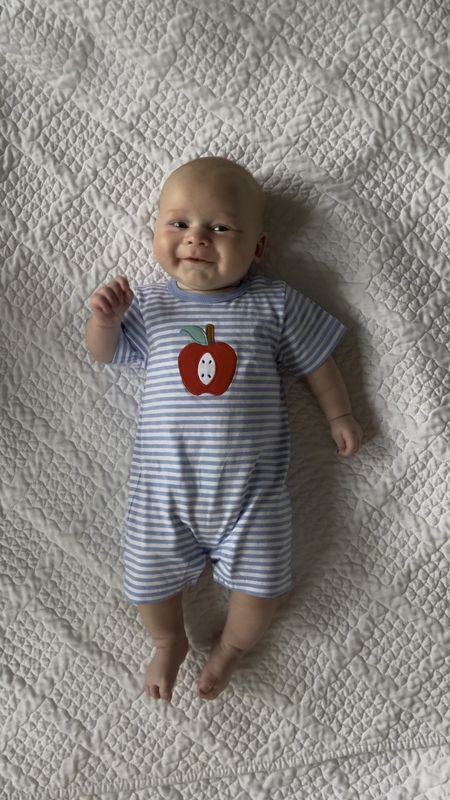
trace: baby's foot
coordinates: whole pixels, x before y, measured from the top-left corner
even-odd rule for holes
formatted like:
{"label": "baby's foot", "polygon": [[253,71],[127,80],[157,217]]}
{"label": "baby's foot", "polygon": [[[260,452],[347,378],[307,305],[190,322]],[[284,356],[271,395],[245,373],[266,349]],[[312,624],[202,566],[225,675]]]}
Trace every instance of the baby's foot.
{"label": "baby's foot", "polygon": [[198,681],[198,694],[201,699],[214,699],[225,689],[229,682],[237,662],[241,659],[245,652],[225,643],[220,639],[213,648]]}
{"label": "baby's foot", "polygon": [[184,660],[190,647],[187,638],[158,646],[151,662],[147,668],[145,678],[144,690],[147,695],[155,699],[162,699],[170,702],[172,698],[172,690],[181,664]]}

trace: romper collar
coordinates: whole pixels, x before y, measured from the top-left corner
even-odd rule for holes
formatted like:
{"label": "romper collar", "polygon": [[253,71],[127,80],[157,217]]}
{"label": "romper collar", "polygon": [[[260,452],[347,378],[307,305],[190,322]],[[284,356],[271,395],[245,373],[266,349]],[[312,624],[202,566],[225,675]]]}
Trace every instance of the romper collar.
{"label": "romper collar", "polygon": [[192,292],[179,288],[174,277],[172,277],[166,281],[168,291],[177,298],[186,302],[192,302],[206,305],[224,302],[237,298],[246,292],[250,288],[251,280],[248,275],[244,277],[238,286],[233,287],[226,291],[216,293],[200,293]]}

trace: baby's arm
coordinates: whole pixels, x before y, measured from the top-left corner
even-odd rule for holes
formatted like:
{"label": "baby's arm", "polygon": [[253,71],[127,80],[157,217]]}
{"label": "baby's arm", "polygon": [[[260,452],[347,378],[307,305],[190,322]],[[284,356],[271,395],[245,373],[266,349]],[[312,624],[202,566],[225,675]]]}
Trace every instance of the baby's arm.
{"label": "baby's arm", "polygon": [[121,321],[125,312],[133,300],[134,295],[129,285],[127,278],[121,276],[96,291],[90,300],[90,305],[93,313],[86,326],[85,333],[85,339],[87,348],[93,358],[101,363],[110,363],[115,353],[121,330]]}
{"label": "baby's arm", "polygon": [[85,339],[87,348],[92,357],[97,361],[103,363],[110,363],[116,350],[121,328],[121,322],[113,323],[107,326],[98,323],[93,315],[87,322],[85,332]]}
{"label": "baby's arm", "polygon": [[362,441],[362,430],[352,414],[351,404],[346,387],[341,374],[332,356],[322,366],[305,377],[306,383],[316,398],[330,425],[331,435],[338,447],[338,454],[344,456],[352,455],[358,451]]}

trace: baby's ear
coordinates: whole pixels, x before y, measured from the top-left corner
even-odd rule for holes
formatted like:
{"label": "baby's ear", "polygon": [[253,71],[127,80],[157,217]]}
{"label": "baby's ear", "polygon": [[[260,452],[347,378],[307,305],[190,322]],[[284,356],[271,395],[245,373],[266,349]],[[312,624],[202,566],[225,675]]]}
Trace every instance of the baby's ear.
{"label": "baby's ear", "polygon": [[268,236],[267,232],[262,232],[259,236],[256,246],[254,256],[254,261],[259,261],[262,257],[266,244]]}

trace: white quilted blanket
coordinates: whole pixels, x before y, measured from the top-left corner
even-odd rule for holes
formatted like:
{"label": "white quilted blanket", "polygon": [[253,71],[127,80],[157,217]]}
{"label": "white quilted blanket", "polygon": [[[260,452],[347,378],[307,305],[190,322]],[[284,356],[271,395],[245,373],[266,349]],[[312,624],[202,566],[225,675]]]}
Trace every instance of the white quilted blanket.
{"label": "white quilted blanket", "polygon": [[[449,110],[448,3],[437,0],[231,0],[215,3],[204,0],[8,0],[2,15],[1,299],[2,407],[1,689],[0,794],[2,798],[129,800],[241,800],[332,799],[443,800],[450,797],[448,618],[449,528],[444,489],[448,488],[447,411],[449,319],[443,307],[448,283],[448,173]],[[169,706],[149,700],[142,692],[143,672],[152,650],[133,609],[122,600],[121,550],[127,499],[127,480],[141,387],[141,370],[95,364],[83,343],[89,297],[99,285],[123,273],[133,286],[164,275],[151,253],[153,203],[166,172],[191,157],[209,154],[230,156],[252,170],[268,192],[270,246],[261,271],[301,289],[350,327],[336,355],[366,439],[356,458],[339,460],[319,408],[302,382],[284,375],[292,436],[290,480],[295,530],[295,591],[262,642],[242,663],[227,690],[214,702],[199,701],[194,688],[212,636],[223,621],[227,596],[206,574],[185,596],[186,623],[192,646]]]}

